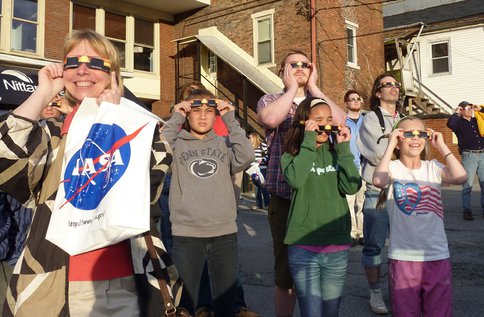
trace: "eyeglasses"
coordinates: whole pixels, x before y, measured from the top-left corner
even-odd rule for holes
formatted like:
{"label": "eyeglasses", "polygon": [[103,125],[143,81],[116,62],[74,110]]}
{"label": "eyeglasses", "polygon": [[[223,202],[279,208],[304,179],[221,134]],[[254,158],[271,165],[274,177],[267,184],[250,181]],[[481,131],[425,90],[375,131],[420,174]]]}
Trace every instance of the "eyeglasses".
{"label": "eyeglasses", "polygon": [[389,88],[394,87],[399,89],[401,88],[401,84],[398,82],[383,82],[379,84],[378,89],[383,88]]}
{"label": "eyeglasses", "polygon": [[355,97],[357,98],[350,98],[349,97],[348,102],[357,101],[362,102],[363,100],[363,98],[359,97]]}
{"label": "eyeglasses", "polygon": [[299,66],[304,69],[309,69],[310,67],[309,63],[305,62],[299,61],[297,62],[291,62],[290,64],[293,69],[299,67]]}
{"label": "eyeglasses", "polygon": [[429,133],[425,131],[414,130],[412,131],[405,131],[403,132],[403,136],[406,138],[411,138],[416,137],[425,139],[429,138]]}
{"label": "eyeglasses", "polygon": [[64,66],[64,70],[69,69],[74,69],[79,67],[83,62],[90,69],[100,70],[105,72],[110,73],[111,69],[111,63],[109,60],[83,55],[84,56],[67,57]]}
{"label": "eyeglasses", "polygon": [[204,105],[206,105],[210,107],[216,107],[217,105],[217,100],[215,99],[193,99],[191,103],[191,107],[200,107]]}

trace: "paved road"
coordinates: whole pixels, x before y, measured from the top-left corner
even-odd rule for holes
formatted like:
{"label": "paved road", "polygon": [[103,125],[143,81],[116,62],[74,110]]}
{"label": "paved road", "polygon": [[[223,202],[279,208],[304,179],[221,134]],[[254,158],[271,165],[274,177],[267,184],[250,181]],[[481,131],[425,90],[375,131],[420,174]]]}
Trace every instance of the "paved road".
{"label": "paved road", "polygon": [[[460,204],[460,186],[453,186],[444,188],[443,197],[446,214],[445,219],[445,226],[450,249],[453,275],[453,287],[454,317],[484,317],[484,219],[480,213],[475,212],[475,220],[471,222],[462,220],[462,216]],[[273,301],[273,269],[272,244],[267,219],[267,212],[260,210],[250,210],[254,203],[252,198],[246,196],[241,200],[238,223],[239,231],[239,255],[241,270],[241,278],[244,286],[246,301],[249,307],[264,317],[270,317],[275,316]],[[377,316],[371,313],[368,306],[369,296],[367,289],[366,279],[360,263],[361,246],[350,249],[349,264],[346,285],[339,316],[346,317],[356,317]],[[474,186],[472,205],[477,212],[480,206],[479,199],[478,187]],[[387,268],[385,264],[383,268],[384,293],[388,295],[388,289],[386,283]],[[293,317],[300,317],[297,309]]]}

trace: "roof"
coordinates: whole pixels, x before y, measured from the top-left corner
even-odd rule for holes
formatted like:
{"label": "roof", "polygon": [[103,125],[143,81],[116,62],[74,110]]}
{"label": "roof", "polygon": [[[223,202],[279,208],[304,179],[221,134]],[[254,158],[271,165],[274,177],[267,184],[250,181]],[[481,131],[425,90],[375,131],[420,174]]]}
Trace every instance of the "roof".
{"label": "roof", "polygon": [[424,22],[425,24],[429,24],[461,19],[464,18],[484,14],[484,0],[467,0],[450,4],[433,7],[421,10],[408,12],[401,14],[384,17],[384,29],[394,28],[396,27],[403,26],[419,22]]}
{"label": "roof", "polygon": [[282,88],[272,81],[255,66],[240,56],[218,37],[211,35],[196,35],[195,37],[216,55],[233,68],[243,75],[253,84],[258,88],[265,93],[280,93]]}

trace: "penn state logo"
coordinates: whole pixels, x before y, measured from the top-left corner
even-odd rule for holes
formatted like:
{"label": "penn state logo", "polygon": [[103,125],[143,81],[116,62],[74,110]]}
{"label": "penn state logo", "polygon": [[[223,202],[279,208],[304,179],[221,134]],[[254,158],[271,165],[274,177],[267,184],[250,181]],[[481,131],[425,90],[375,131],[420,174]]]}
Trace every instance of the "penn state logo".
{"label": "penn state logo", "polygon": [[110,190],[125,172],[129,164],[131,153],[129,141],[131,140],[138,134],[142,127],[130,135],[127,135],[122,128],[115,124],[111,125],[96,123],[91,128],[87,137],[79,151],[74,154],[69,161],[66,167],[64,175],[64,183],[65,197],[66,201],[61,207],[68,203],[81,210],[91,210],[95,209]]}
{"label": "penn state logo", "polygon": [[190,162],[189,167],[189,169],[190,173],[198,177],[203,178],[208,178],[212,176],[217,173],[218,169],[218,164],[216,160],[207,158],[200,158]]}

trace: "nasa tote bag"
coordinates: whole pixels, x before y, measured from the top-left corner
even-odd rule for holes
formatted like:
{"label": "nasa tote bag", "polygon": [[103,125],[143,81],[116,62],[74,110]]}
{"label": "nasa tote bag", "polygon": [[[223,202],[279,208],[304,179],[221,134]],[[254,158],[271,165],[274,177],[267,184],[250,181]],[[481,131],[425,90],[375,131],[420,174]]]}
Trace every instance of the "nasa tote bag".
{"label": "nasa tote bag", "polygon": [[117,243],[149,230],[150,196],[150,185],[149,172],[153,134],[157,124],[160,119],[129,100],[122,98],[120,106],[105,102],[98,106],[94,98],[86,98],[82,103],[72,121],[67,137],[60,182],[47,232],[46,239],[55,244],[71,255],[75,255]]}

